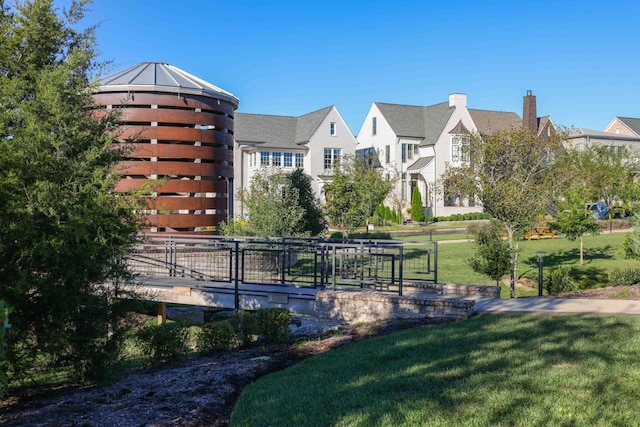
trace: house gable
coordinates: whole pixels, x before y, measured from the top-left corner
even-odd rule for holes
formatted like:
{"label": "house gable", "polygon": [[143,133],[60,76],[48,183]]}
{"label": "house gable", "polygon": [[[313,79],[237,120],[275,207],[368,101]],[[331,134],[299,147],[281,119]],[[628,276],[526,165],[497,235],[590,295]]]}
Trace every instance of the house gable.
{"label": "house gable", "polygon": [[632,136],[636,137],[640,137],[640,119],[636,118],[620,117],[616,117],[605,127],[604,131],[610,133]]}

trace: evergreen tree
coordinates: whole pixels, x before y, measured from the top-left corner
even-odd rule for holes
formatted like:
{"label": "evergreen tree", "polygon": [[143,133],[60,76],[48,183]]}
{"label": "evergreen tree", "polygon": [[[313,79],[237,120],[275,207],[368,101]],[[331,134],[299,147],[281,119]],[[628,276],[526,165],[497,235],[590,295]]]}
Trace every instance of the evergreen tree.
{"label": "evergreen tree", "polygon": [[297,203],[304,211],[302,219],[295,233],[300,235],[306,235],[317,236],[325,230],[325,226],[322,220],[322,211],[319,200],[315,196],[311,184],[311,178],[299,168],[286,176],[287,185],[297,190]]}
{"label": "evergreen tree", "polygon": [[89,379],[108,374],[108,368],[117,356],[122,337],[119,310],[124,304],[113,304],[116,289],[102,284],[125,280],[128,275],[117,259],[127,253],[136,238],[138,223],[128,198],[111,192],[118,179],[114,167],[123,153],[113,147],[113,117],[107,113],[96,114],[90,89],[102,66],[95,62],[94,29],[76,30],[84,14],[86,1],[75,2],[59,16],[51,0],[25,0],[10,8],[0,0],[0,298],[13,307],[12,327],[5,332],[8,345],[5,369],[15,379],[23,379],[36,366],[42,368],[70,369],[78,378]]}
{"label": "evergreen tree", "polygon": [[640,259],[640,216],[636,215],[633,219],[632,230],[627,235],[623,243],[623,247],[625,254],[625,258],[630,259]]}
{"label": "evergreen tree", "polygon": [[419,222],[424,219],[422,201],[421,194],[417,186],[413,190],[412,194],[411,207],[411,219],[414,221]]}

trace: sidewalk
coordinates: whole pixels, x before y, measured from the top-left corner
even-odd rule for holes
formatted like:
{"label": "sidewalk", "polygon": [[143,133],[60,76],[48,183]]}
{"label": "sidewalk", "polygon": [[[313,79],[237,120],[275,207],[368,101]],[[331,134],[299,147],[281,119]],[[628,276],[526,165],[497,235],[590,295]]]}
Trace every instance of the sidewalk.
{"label": "sidewalk", "polygon": [[529,297],[525,298],[503,299],[477,299],[474,308],[474,313],[498,313],[513,314],[534,313],[557,314],[607,314],[630,315],[640,315],[640,301],[636,300],[583,299],[571,298],[537,297]]}

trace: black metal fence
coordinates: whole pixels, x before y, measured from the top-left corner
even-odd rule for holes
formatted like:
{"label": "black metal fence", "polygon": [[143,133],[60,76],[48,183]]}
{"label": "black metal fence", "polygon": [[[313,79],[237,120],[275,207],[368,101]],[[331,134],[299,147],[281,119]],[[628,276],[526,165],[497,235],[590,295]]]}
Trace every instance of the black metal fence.
{"label": "black metal fence", "polygon": [[243,237],[179,237],[168,235],[156,235],[141,240],[135,247],[131,257],[127,261],[130,271],[137,275],[182,277],[211,282],[235,283],[237,287],[245,284],[324,288],[342,288],[357,287],[402,293],[403,280],[437,283],[437,242],[408,243],[389,240],[349,240],[289,238],[271,239]]}

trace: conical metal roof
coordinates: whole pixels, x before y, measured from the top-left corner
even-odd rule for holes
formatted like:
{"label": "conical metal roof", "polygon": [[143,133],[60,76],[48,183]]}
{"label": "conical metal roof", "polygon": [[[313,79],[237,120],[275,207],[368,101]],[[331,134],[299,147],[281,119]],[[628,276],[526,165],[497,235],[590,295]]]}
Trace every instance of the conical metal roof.
{"label": "conical metal roof", "polygon": [[144,62],[105,77],[100,80],[97,92],[131,91],[162,92],[199,95],[219,99],[224,99],[230,102],[237,108],[239,101],[234,95],[178,68],[169,64],[156,62]]}

